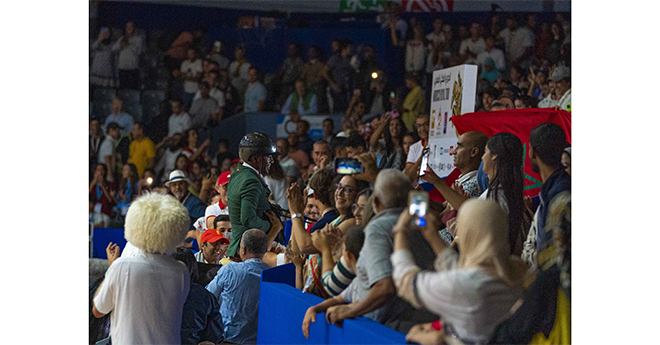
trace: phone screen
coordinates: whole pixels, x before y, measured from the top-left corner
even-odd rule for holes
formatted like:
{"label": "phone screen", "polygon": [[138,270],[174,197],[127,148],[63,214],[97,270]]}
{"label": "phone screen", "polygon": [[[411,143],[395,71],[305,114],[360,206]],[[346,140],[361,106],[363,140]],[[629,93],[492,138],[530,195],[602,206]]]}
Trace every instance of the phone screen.
{"label": "phone screen", "polygon": [[424,176],[428,166],[428,161],[429,149],[427,148],[425,148],[422,154],[424,154],[423,155],[420,167],[419,176]]}
{"label": "phone screen", "polygon": [[364,166],[357,159],[351,158],[336,158],[335,161],[335,165],[336,173],[345,175],[356,174],[364,173]]}
{"label": "phone screen", "polygon": [[425,217],[427,210],[429,200],[428,193],[421,191],[411,191],[409,195],[409,214],[416,216],[415,220],[415,224],[419,226],[423,226],[426,224]]}

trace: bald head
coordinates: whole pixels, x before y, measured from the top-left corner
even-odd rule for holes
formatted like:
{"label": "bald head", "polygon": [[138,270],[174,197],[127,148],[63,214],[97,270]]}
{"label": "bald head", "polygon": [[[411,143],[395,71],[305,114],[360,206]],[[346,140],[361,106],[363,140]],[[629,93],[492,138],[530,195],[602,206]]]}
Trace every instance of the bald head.
{"label": "bald head", "polygon": [[407,204],[407,200],[408,194],[412,187],[410,179],[401,171],[396,169],[383,169],[378,175],[374,184],[374,208],[379,212],[388,208],[405,207]]}
{"label": "bald head", "polygon": [[268,244],[267,234],[263,231],[258,229],[251,229],[244,232],[241,239],[241,245],[240,255],[242,260],[244,261],[250,258],[262,258],[267,250]]}
{"label": "bald head", "polygon": [[457,146],[454,152],[454,165],[464,174],[471,171],[477,170],[480,164],[488,138],[484,133],[477,131],[471,131],[461,134],[457,141]]}
{"label": "bald head", "polygon": [[[488,136],[482,132],[478,131],[469,131],[462,135],[465,141],[465,145],[471,149],[476,148],[480,151],[476,160],[481,161],[482,156],[485,150],[486,145],[488,140]],[[476,164],[479,165],[479,163]]]}

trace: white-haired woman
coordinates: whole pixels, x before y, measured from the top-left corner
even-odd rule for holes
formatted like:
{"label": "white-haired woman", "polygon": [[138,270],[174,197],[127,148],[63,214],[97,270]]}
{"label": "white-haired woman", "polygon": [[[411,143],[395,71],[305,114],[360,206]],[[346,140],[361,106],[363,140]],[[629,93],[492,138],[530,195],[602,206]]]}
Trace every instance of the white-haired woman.
{"label": "white-haired woman", "polygon": [[[510,255],[507,232],[508,228],[507,214],[496,202],[489,200],[467,200],[458,211],[456,243],[460,254],[452,248],[448,247],[438,234],[438,221],[432,213],[427,213],[426,218],[427,223],[421,230],[437,256],[434,266],[435,271],[423,271],[416,266],[408,244],[407,233],[416,228],[410,224],[413,218],[405,209],[394,229],[394,251],[391,257],[393,268],[393,277],[397,290],[397,294],[417,308],[425,309],[442,316],[443,332],[465,342],[474,343],[486,343],[497,325],[507,318],[513,305],[522,295],[522,282],[527,267],[520,259]],[[408,333],[407,340],[427,344],[428,337],[435,333],[427,327],[417,325]]]}
{"label": "white-haired woman", "polygon": [[186,208],[172,196],[149,193],[134,200],[127,212],[125,224],[125,238],[135,247],[140,249],[131,256],[119,257],[119,247],[111,242],[107,249],[109,265],[105,278],[96,292],[92,310],[95,317],[99,318],[111,312],[111,336],[114,343],[135,343],[168,344],[181,343],[181,324],[183,307],[190,288],[190,278],[186,266],[167,255],[184,241],[189,225],[189,217]]}

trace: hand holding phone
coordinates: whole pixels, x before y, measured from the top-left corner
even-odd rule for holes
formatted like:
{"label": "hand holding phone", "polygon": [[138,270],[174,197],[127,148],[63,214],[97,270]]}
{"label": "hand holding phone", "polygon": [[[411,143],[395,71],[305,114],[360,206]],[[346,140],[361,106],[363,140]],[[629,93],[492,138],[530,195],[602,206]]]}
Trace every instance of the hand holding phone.
{"label": "hand holding phone", "polygon": [[428,206],[429,201],[429,197],[427,192],[423,191],[411,191],[409,194],[409,203],[408,210],[410,215],[414,216],[414,221],[415,225],[422,227],[426,225],[426,220],[425,218]]}
{"label": "hand holding phone", "polygon": [[418,175],[419,177],[423,177],[426,173],[426,172],[428,165],[428,161],[429,149],[428,147],[424,149],[422,153],[422,158],[420,166],[419,174]]}

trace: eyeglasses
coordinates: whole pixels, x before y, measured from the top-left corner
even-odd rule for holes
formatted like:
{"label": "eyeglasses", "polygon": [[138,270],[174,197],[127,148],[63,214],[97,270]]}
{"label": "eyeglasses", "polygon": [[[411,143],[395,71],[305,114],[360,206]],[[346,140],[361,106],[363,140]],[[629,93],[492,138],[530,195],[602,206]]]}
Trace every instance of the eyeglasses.
{"label": "eyeglasses", "polygon": [[356,214],[358,210],[361,214],[362,213],[365,207],[364,206],[360,206],[357,204],[353,204],[352,207],[352,213],[355,214]]}
{"label": "eyeglasses", "polygon": [[421,124],[415,124],[415,128],[429,127],[427,126],[429,126],[429,122],[425,122]]}
{"label": "eyeglasses", "polygon": [[336,191],[340,193],[341,193],[344,191],[348,194],[355,192],[357,192],[358,191],[354,188],[350,186],[342,186],[341,184],[337,184],[336,187]]}

